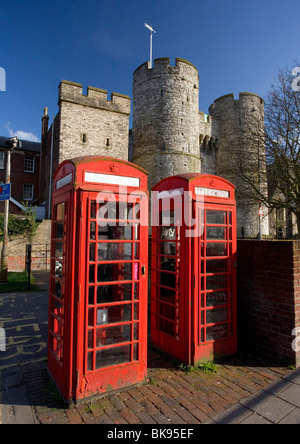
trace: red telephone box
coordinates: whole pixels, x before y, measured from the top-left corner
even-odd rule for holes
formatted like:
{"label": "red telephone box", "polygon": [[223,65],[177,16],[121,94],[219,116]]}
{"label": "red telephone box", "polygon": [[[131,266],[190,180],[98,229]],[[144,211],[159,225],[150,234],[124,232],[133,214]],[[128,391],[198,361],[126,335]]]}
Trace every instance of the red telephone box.
{"label": "red telephone box", "polygon": [[55,172],[52,205],[52,232],[49,319],[48,368],[65,400],[69,402],[140,382],[145,379],[147,367],[147,290],[148,206],[147,173],[131,163],[115,159],[95,156],[63,161]]}
{"label": "red telephone box", "polygon": [[233,185],[219,177],[201,174],[185,174],[164,179],[153,188],[152,207],[152,243],[151,340],[154,345],[188,365],[213,360],[219,357],[236,354],[237,348],[236,255],[236,208]]}

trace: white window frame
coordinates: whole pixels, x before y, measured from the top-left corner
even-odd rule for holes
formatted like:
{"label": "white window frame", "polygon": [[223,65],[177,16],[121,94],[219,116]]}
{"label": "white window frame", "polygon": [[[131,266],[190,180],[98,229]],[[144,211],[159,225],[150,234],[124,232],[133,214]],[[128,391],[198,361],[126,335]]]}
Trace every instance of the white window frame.
{"label": "white window frame", "polygon": [[[23,200],[26,201],[32,201],[34,197],[34,185],[32,184],[23,184]],[[25,188],[27,187],[31,187],[31,197],[29,197],[29,194],[25,195]],[[27,193],[28,189],[26,192]]]}
{"label": "white window frame", "polygon": [[[24,172],[33,173],[34,173],[35,167],[35,158],[27,157],[25,157],[24,162]],[[32,161],[32,168],[28,168],[28,165],[26,165],[26,161]]]}

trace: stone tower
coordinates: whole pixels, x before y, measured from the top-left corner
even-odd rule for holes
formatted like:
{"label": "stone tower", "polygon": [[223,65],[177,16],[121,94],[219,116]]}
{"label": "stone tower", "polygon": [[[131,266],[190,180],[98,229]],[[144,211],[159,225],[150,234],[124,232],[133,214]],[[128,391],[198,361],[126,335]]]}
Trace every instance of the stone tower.
{"label": "stone tower", "polygon": [[[218,148],[216,154],[215,174],[225,178],[233,183],[236,187],[238,236],[252,237],[256,237],[259,231],[259,215],[258,217],[259,203],[256,197],[252,199],[244,179],[243,178],[251,176],[255,177],[257,181],[260,180],[260,191],[267,190],[267,183],[263,182],[266,176],[264,171],[265,165],[265,149],[261,142],[261,135],[264,129],[264,101],[258,96],[252,93],[247,92],[239,93],[239,99],[235,101],[233,93],[219,98],[211,105],[209,111],[210,115],[218,122]],[[266,216],[261,222],[262,234],[268,234],[269,230],[268,219]],[[263,213],[267,214],[266,209]]]}
{"label": "stone tower", "polygon": [[58,100],[59,110],[50,128],[48,130],[48,115],[44,111],[42,131],[41,158],[42,183],[40,200],[46,202],[46,217],[50,217],[49,204],[51,197],[51,190],[49,186],[53,173],[61,162],[67,159],[89,155],[99,155],[113,157],[124,160],[128,160],[129,122],[131,99],[127,96],[112,92],[110,101],[107,96],[107,91],[89,86],[85,95],[81,84],[64,80],[59,84]]}
{"label": "stone tower", "polygon": [[[238,236],[257,237],[259,230],[258,201],[249,199],[249,194],[241,175],[242,171],[251,166],[254,175],[265,177],[262,170],[266,163],[262,161],[265,154],[264,148],[251,133],[254,127],[258,126],[261,133],[264,128],[264,101],[258,96],[251,93],[240,93],[238,101],[230,94],[219,98],[210,106],[209,115],[199,111],[199,81],[198,70],[189,62],[180,58],[176,59],[175,66],[170,66],[170,58],[155,59],[153,69],[148,62],[140,66],[135,72],[133,78],[133,126],[131,134],[130,160],[148,171],[150,189],[163,178],[185,172],[200,172],[218,175],[232,182],[237,188],[237,214]],[[262,234],[269,235],[268,216],[261,221]],[[261,183],[261,187],[267,188],[267,183]]]}
{"label": "stone tower", "polygon": [[201,168],[199,145],[198,120],[199,106],[199,82],[197,69],[190,63],[177,57],[175,66],[170,66],[170,58],[161,58],[154,61],[154,66],[151,70],[148,62],[142,65],[134,72],[133,81],[133,149],[132,162],[149,171],[149,186],[150,190],[158,182],[165,177],[180,173],[191,172],[200,172]]}

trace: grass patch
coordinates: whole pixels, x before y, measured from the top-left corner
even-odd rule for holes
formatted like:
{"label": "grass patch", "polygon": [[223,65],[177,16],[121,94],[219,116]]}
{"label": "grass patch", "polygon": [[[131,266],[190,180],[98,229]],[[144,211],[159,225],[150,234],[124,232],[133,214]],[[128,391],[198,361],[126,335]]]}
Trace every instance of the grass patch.
{"label": "grass patch", "polygon": [[179,369],[183,371],[187,374],[200,370],[209,375],[217,372],[217,365],[213,362],[204,362],[204,363],[194,366],[189,366],[182,364],[179,365]]}
{"label": "grass patch", "polygon": [[[28,274],[25,270],[24,272],[9,272],[8,275],[8,282],[6,283],[0,283],[0,293],[13,292],[27,292],[28,290]],[[30,291],[37,291],[41,289],[35,284],[35,280],[33,276],[31,274],[30,284],[31,282]]]}

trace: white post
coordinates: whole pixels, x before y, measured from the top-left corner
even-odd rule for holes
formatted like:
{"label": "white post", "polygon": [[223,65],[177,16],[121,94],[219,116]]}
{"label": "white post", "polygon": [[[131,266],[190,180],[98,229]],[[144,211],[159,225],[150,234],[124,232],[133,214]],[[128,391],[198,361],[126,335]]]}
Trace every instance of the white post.
{"label": "white post", "polygon": [[156,32],[152,27],[145,23],[145,27],[149,29],[150,31],[150,67],[152,70],[152,60],[153,56],[152,55],[152,43],[153,33],[157,33]]}
{"label": "white post", "polygon": [[151,30],[150,35],[150,69],[152,69],[152,38],[153,34]]}

